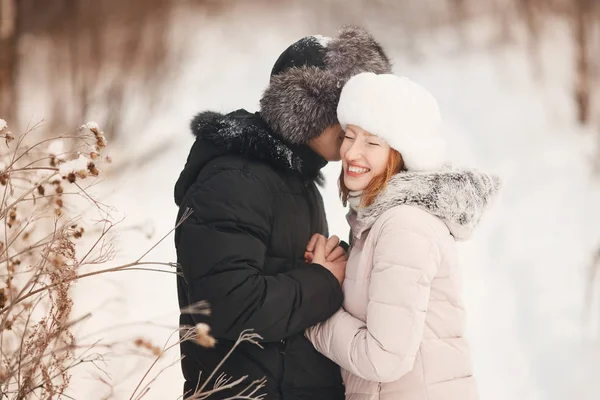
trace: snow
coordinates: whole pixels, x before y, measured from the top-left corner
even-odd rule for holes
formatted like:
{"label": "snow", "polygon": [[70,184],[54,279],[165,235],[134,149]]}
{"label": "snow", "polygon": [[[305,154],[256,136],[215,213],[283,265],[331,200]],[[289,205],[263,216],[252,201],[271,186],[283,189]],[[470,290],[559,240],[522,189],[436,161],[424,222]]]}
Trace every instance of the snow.
{"label": "snow", "polygon": [[[568,63],[547,62],[543,77],[530,67],[526,49],[515,45],[492,52],[475,50],[456,54],[447,35],[431,35],[423,45],[425,56],[419,64],[409,62],[391,36],[385,40],[389,55],[395,60],[395,71],[427,87],[440,102],[450,154],[454,164],[477,167],[497,174],[504,180],[502,194],[471,240],[459,247],[464,268],[464,289],[470,339],[482,399],[489,400],[590,400],[600,398],[600,382],[595,375],[600,365],[598,334],[587,321],[585,295],[591,258],[600,244],[599,208],[600,192],[589,161],[596,147],[595,133],[577,126],[570,90],[572,79]],[[300,10],[263,12],[259,19],[248,18],[248,10],[234,7],[226,18],[203,15],[184,16],[181,25],[191,27],[198,35],[178,82],[171,85],[171,105],[144,134],[148,138],[170,132],[176,145],[145,167],[111,179],[108,203],[117,206],[128,217],[116,243],[120,262],[138,257],[158,239],[147,239],[133,227],[151,220],[157,232],[168,232],[173,226],[177,212],[171,192],[194,139],[187,124],[194,114],[205,109],[228,111],[242,107],[255,111],[273,63],[280,52],[312,28],[310,15]],[[93,310],[94,316],[85,328],[86,333],[110,329],[100,336],[106,341],[143,336],[162,346],[177,327],[178,313],[175,279],[170,273],[126,272],[78,284],[79,311]],[[112,398],[126,398],[152,360],[137,361],[122,359],[107,360],[103,367],[115,381],[121,381]],[[338,163],[332,163],[323,170],[329,184],[322,190],[332,233],[346,238],[348,229],[337,192]],[[182,379],[178,365],[167,369],[150,390],[146,399],[175,399],[181,393]],[[569,60],[564,27],[559,27],[541,51],[543,60]],[[94,398],[109,390],[98,381],[79,377],[74,384],[75,398]],[[173,262],[176,258],[171,236],[152,252],[148,259]],[[177,351],[166,355],[165,365],[177,359]],[[115,159],[132,156],[112,149]],[[261,47],[246,45],[261,42]],[[380,26],[379,37],[386,30]]]}
{"label": "snow", "polygon": [[90,121],[80,127],[84,129],[95,130],[99,130],[99,124],[93,121]]}
{"label": "snow", "polygon": [[80,156],[76,159],[71,160],[59,165],[59,172],[61,176],[66,176],[71,173],[75,173],[81,171],[87,171],[88,167],[89,159],[83,155],[78,155]]}
{"label": "snow", "polygon": [[319,44],[323,47],[327,47],[329,43],[333,38],[327,36],[319,35],[312,35],[313,38],[316,39]]}
{"label": "snow", "polygon": [[56,139],[51,141],[48,147],[48,151],[51,155],[58,156],[63,155],[65,152],[65,145],[63,140],[59,139]]}

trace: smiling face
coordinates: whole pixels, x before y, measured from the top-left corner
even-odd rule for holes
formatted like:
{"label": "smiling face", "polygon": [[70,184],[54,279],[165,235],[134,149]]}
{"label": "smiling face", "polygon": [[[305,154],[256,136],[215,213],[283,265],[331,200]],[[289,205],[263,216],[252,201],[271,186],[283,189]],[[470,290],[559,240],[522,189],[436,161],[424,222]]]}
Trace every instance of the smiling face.
{"label": "smiling face", "polygon": [[357,191],[364,190],[368,186],[372,179],[381,175],[385,172],[390,154],[390,146],[382,139],[374,135],[355,125],[347,125],[345,135],[341,149],[341,153],[343,169],[343,178],[344,184],[350,191]]}

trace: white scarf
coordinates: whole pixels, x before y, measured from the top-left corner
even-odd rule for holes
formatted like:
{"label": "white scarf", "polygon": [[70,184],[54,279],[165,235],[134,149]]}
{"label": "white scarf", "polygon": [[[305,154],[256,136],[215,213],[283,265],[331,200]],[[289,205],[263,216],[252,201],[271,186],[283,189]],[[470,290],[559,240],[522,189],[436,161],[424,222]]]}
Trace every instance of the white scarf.
{"label": "white scarf", "polygon": [[349,191],[349,195],[347,201],[351,210],[357,212],[360,207],[360,205],[362,198],[363,191],[361,190],[359,191]]}

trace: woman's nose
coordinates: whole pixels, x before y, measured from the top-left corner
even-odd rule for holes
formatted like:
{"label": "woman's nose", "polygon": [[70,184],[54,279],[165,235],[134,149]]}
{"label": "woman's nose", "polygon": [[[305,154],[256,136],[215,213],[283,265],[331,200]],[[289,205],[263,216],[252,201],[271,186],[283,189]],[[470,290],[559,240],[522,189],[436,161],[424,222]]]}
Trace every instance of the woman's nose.
{"label": "woman's nose", "polygon": [[354,141],[348,150],[346,154],[346,158],[349,160],[356,160],[360,158],[362,153],[362,146],[357,142],[359,141]]}

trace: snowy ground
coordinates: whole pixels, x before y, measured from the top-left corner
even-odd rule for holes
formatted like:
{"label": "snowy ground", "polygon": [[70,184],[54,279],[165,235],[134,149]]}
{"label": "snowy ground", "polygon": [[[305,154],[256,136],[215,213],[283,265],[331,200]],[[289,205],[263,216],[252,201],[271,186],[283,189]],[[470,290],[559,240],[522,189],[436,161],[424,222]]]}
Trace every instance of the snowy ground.
{"label": "snowy ground", "polygon": [[[430,36],[424,43],[426,58],[419,64],[409,64],[381,25],[372,29],[381,37],[396,62],[395,72],[409,76],[431,90],[439,99],[445,118],[452,158],[456,163],[480,167],[499,174],[504,180],[503,194],[471,242],[461,245],[465,268],[465,289],[476,370],[484,400],[555,400],[600,398],[600,384],[593,374],[600,366],[599,336],[584,324],[584,291],[592,253],[600,243],[599,209],[600,189],[591,174],[589,159],[595,146],[592,134],[576,127],[569,88],[571,78],[567,64],[547,63],[543,78],[532,71],[522,50],[514,46],[498,52],[478,51],[456,54],[450,35]],[[144,134],[149,142],[170,137],[175,144],[150,164],[118,178],[118,190],[107,199],[127,216],[126,225],[151,223],[157,235],[150,241],[138,232],[122,232],[116,244],[124,261],[140,254],[160,236],[171,229],[176,213],[171,191],[193,139],[186,124],[195,112],[205,109],[226,111],[242,107],[255,111],[262,88],[267,84],[270,68],[280,51],[302,35],[317,33],[333,34],[333,29],[314,31],[310,14],[297,9],[279,9],[249,17],[242,6],[223,19],[197,15],[181,24],[197,34],[178,80],[165,95],[170,105]],[[77,287],[81,309],[95,309],[95,319],[84,328],[86,332],[112,328],[101,336],[108,340],[118,337],[145,336],[162,345],[178,324],[174,275],[130,272],[95,281],[83,282]],[[340,166],[332,164],[325,169],[329,184],[323,190],[332,233],[347,233],[343,210],[337,198],[335,182]],[[113,398],[129,398],[135,377],[127,378],[128,372],[140,377],[149,360],[137,364],[123,359],[108,361],[104,368],[116,382],[125,377]],[[153,399],[176,399],[180,393],[182,381],[177,364],[163,373],[146,398]],[[93,379],[77,380],[72,394],[77,398],[97,398],[108,389]],[[557,33],[543,53],[548,60],[568,59],[568,46],[562,42],[564,35]],[[175,261],[171,236],[148,257],[160,261]],[[117,327],[135,321],[168,325],[164,327],[144,325]],[[177,351],[171,353],[171,361],[178,357]],[[132,144],[140,138],[132,134]],[[115,153],[114,159],[128,155]]]}

